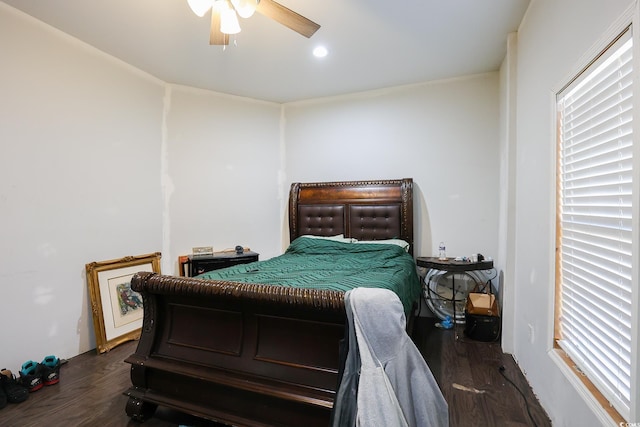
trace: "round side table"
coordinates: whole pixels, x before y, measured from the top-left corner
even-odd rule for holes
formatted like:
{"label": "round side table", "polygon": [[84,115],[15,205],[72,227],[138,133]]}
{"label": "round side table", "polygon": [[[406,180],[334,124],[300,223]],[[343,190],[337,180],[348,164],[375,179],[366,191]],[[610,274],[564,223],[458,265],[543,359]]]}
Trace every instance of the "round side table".
{"label": "round side table", "polygon": [[493,269],[493,260],[488,260],[476,262],[457,261],[453,258],[441,259],[437,257],[416,257],[416,264],[420,267],[426,268],[427,272],[423,284],[423,294],[430,309],[443,321],[449,315],[455,323],[465,323],[464,308],[468,293],[476,287],[480,288],[486,284],[487,278],[483,271]]}

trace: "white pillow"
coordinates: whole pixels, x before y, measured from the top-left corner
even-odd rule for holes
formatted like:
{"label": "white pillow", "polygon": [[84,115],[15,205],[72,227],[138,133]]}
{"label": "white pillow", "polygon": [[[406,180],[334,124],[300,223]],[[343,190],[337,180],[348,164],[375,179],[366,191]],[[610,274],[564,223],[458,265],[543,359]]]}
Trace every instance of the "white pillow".
{"label": "white pillow", "polygon": [[356,239],[351,238],[347,238],[342,234],[338,234],[340,235],[330,236],[326,236],[306,235],[299,236],[302,237],[316,239],[320,239],[336,241],[347,243],[351,243],[356,241]]}
{"label": "white pillow", "polygon": [[408,252],[410,247],[409,243],[401,239],[396,239],[374,240],[369,241],[355,240],[354,238],[354,243],[371,244],[389,244],[396,245],[401,247],[406,251],[404,252]]}

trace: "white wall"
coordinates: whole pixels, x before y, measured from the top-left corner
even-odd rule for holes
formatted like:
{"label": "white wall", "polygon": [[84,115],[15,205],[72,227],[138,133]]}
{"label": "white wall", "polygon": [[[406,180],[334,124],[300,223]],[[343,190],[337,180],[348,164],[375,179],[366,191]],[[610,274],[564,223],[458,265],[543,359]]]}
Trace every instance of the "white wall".
{"label": "white wall", "polygon": [[499,82],[498,72],[460,78],[285,105],[286,123],[285,127],[287,178],[289,182],[306,181],[384,179],[409,177],[414,179],[415,251],[416,256],[430,256],[436,253],[439,241],[445,241],[448,256],[464,256],[479,252],[495,258],[497,252],[498,212]]}
{"label": "white wall", "polygon": [[514,354],[554,424],[560,426],[591,426],[599,424],[598,415],[585,402],[563,374],[551,355],[553,325],[555,201],[554,197],[555,175],[555,133],[553,95],[572,73],[581,59],[633,1],[629,0],[535,0],[531,4],[518,33],[516,185],[515,216],[516,220],[515,271],[515,295]]}
{"label": "white wall", "polygon": [[500,195],[498,253],[496,264],[499,271],[499,283],[503,323],[502,321],[501,340],[503,351],[513,354],[515,330],[514,323],[515,279],[514,281],[515,254],[513,249],[515,245],[515,201],[517,196],[516,191],[516,137],[517,123],[516,119],[517,87],[517,33],[510,33],[507,39],[507,52],[500,69],[500,138],[499,154],[500,164],[499,191]]}
{"label": "white wall", "polygon": [[172,268],[176,265],[178,256],[191,253],[193,246],[213,246],[215,250],[223,250],[242,245],[259,253],[262,260],[281,254],[280,235],[280,188],[279,177],[281,170],[280,147],[280,105],[177,86],[170,87],[170,100],[167,104],[164,179],[170,183],[165,189],[167,199],[166,211],[170,213],[166,219],[165,252]]}
{"label": "white wall", "polygon": [[49,353],[66,358],[96,347],[84,271],[86,263],[154,252],[161,249],[160,145],[163,87],[162,83],[0,3],[0,283],[2,291],[0,314],[1,366],[17,372],[22,363],[31,359],[39,362]]}

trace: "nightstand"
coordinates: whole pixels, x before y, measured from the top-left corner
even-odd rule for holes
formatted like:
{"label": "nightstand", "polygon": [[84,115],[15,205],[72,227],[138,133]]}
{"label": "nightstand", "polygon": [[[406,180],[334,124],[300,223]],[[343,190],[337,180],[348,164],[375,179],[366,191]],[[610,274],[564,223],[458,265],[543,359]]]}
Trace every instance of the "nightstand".
{"label": "nightstand", "polygon": [[206,272],[236,265],[258,261],[259,254],[251,251],[248,251],[241,254],[238,254],[234,252],[227,252],[215,253],[212,255],[189,255],[187,261],[184,265],[184,272],[187,277],[193,277]]}

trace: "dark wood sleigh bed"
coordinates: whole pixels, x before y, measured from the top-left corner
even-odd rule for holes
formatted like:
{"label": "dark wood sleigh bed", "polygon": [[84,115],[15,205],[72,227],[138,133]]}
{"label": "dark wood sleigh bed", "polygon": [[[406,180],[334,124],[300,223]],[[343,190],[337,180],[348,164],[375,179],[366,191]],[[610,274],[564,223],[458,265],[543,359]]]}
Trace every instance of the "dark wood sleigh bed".
{"label": "dark wood sleigh bed", "polygon": [[[125,412],[135,421],[147,420],[159,405],[230,425],[245,426],[328,426],[337,388],[340,357],[340,341],[344,338],[346,318],[343,292],[292,288],[158,275],[154,273],[137,273],[132,280],[132,288],[144,296],[144,313],[142,331],[136,352],[125,360],[131,364],[132,387],[125,393],[129,396]],[[361,240],[403,239],[413,248],[413,200],[411,179],[397,180],[292,184],[289,199],[290,241],[302,235],[331,236],[339,234]]]}

